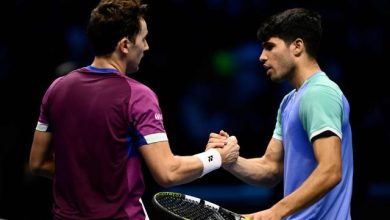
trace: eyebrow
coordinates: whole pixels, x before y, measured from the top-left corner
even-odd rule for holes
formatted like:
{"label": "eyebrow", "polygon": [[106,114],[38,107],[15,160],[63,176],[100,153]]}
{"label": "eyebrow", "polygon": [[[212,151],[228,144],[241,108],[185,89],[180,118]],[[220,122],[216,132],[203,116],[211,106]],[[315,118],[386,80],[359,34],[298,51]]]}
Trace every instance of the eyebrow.
{"label": "eyebrow", "polygon": [[271,50],[270,49],[276,46],[276,44],[272,42],[267,41],[262,44],[263,45],[263,49],[267,50]]}
{"label": "eyebrow", "polygon": [[263,47],[271,46],[275,46],[275,43],[268,41],[264,42],[262,44]]}

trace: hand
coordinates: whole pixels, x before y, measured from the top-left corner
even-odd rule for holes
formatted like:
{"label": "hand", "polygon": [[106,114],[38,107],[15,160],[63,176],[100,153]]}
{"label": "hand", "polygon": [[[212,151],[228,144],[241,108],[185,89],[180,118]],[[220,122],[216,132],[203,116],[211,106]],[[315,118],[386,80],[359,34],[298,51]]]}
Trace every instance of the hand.
{"label": "hand", "polygon": [[228,166],[236,162],[239,155],[239,151],[240,147],[235,136],[231,136],[226,139],[226,144],[223,148],[219,148],[217,149],[221,155],[222,161],[222,166]]}
{"label": "hand", "polygon": [[242,216],[249,218],[251,220],[282,220],[282,217],[278,215],[270,209],[267,209],[262,211],[250,214],[243,214]]}
{"label": "hand", "polygon": [[214,133],[210,133],[208,143],[206,146],[206,151],[211,148],[220,148],[224,147],[227,143],[227,140],[229,137],[228,133],[222,130],[218,133],[220,134]]}

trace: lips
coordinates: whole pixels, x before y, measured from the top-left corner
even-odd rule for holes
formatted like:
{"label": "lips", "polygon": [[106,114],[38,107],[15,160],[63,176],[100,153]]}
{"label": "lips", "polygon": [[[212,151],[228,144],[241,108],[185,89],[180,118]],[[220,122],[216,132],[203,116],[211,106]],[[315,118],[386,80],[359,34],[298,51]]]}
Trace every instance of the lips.
{"label": "lips", "polygon": [[264,64],[263,66],[266,71],[267,75],[269,75],[271,70],[271,67],[267,65]]}

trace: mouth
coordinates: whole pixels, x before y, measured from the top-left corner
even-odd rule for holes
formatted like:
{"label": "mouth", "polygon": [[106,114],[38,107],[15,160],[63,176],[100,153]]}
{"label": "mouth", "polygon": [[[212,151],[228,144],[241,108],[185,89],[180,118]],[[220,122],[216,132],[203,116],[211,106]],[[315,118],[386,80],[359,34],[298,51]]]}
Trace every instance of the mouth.
{"label": "mouth", "polygon": [[271,67],[265,64],[264,63],[263,67],[265,70],[267,75],[270,75],[271,73]]}

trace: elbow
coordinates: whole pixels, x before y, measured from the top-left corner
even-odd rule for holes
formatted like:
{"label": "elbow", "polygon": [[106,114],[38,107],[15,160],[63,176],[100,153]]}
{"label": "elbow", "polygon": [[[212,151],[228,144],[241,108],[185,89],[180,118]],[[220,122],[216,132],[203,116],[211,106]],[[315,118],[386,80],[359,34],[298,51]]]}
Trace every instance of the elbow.
{"label": "elbow", "polygon": [[334,168],[327,169],[327,171],[323,174],[325,174],[323,178],[325,182],[323,183],[328,186],[329,189],[331,189],[335,187],[335,186],[341,182],[342,178],[342,168],[340,167],[332,167]]}
{"label": "elbow", "polygon": [[269,188],[273,188],[274,187],[278,184],[279,184],[282,178],[280,177],[282,176],[277,175],[273,175],[273,176],[269,178],[263,182],[262,186]]}
{"label": "elbow", "polygon": [[341,182],[342,178],[342,172],[340,168],[338,171],[334,172],[333,173],[330,178],[332,183],[332,185],[333,187],[337,185],[337,184]]}
{"label": "elbow", "polygon": [[176,184],[174,184],[171,182],[158,182],[159,185],[164,188],[169,188],[175,185]]}
{"label": "elbow", "polygon": [[175,157],[167,163],[162,165],[157,169],[154,170],[153,175],[155,181],[161,186],[165,188],[168,188],[177,185],[182,184],[186,182],[185,178],[183,176],[183,172],[180,172],[180,168],[182,165],[181,160],[176,157]]}
{"label": "elbow", "polygon": [[168,188],[178,184],[179,182],[177,171],[178,166],[177,165],[175,162],[172,166],[172,164],[167,165],[164,169],[156,169],[153,176],[156,182],[161,186],[165,188]]}
{"label": "elbow", "polygon": [[46,174],[49,172],[41,167],[30,167],[30,171],[32,175],[39,176],[45,176],[43,177],[50,176]]}
{"label": "elbow", "polygon": [[165,188],[168,188],[173,186],[176,185],[176,182],[173,176],[173,174],[169,174],[168,172],[163,175],[161,175],[157,177],[155,177],[155,181],[161,186]]}
{"label": "elbow", "polygon": [[187,181],[181,175],[178,170],[178,166],[173,166],[169,168],[168,168],[161,172],[157,173],[155,173],[154,178],[157,183],[161,186],[165,188],[168,188],[177,185],[185,183]]}
{"label": "elbow", "polygon": [[38,175],[40,172],[42,168],[41,169],[40,163],[36,161],[30,160],[29,163],[29,168],[31,173],[35,175]]}
{"label": "elbow", "polygon": [[52,178],[55,169],[54,166],[54,162],[52,161],[38,162],[40,161],[31,161],[30,159],[29,166],[30,172],[34,175],[41,176],[49,178]]}
{"label": "elbow", "polygon": [[271,188],[272,188],[276,186],[276,185],[280,183],[283,177],[283,169],[284,167],[280,164],[274,164],[274,166],[271,166],[267,175],[266,174],[267,178],[266,177],[263,185],[266,187]]}
{"label": "elbow", "polygon": [[257,176],[253,178],[247,178],[247,180],[246,182],[251,185],[269,188],[272,188],[279,184],[281,182],[283,175],[283,171],[281,172],[277,169],[272,169],[274,170],[270,170],[263,175]]}

